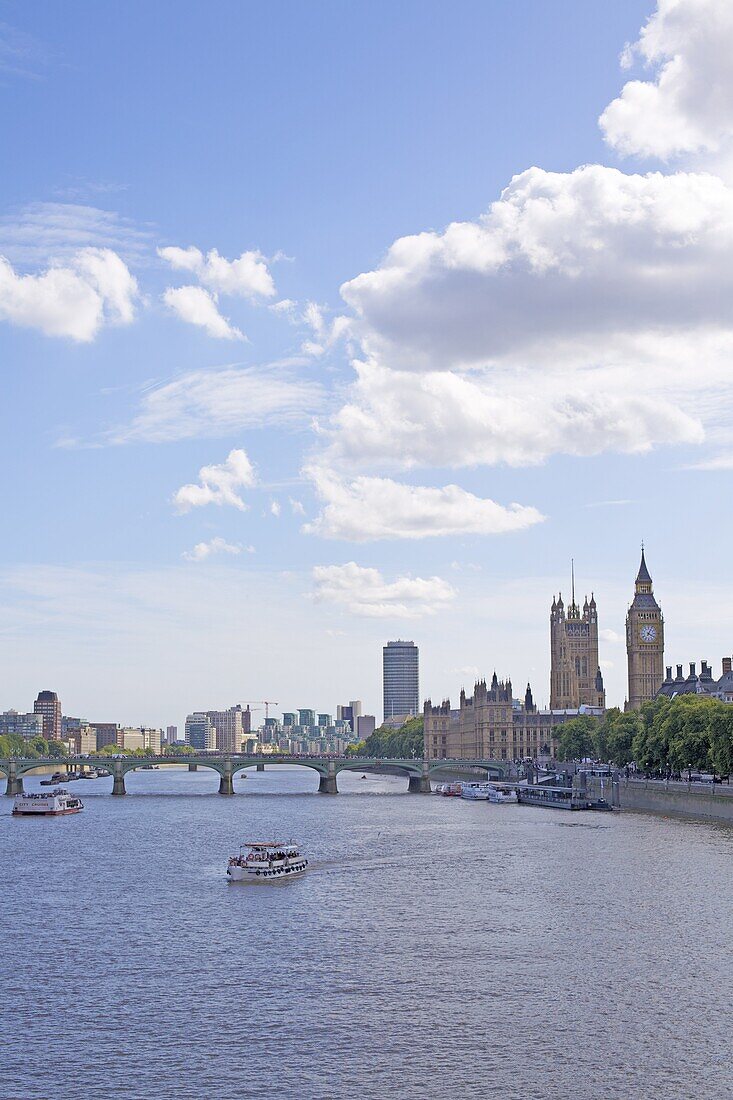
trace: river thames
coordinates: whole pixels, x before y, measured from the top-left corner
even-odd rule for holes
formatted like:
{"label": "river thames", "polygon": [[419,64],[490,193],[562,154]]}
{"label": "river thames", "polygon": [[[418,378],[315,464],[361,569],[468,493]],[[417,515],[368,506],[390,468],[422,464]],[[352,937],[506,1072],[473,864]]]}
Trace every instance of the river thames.
{"label": "river thames", "polygon": [[[318,776],[306,769],[278,768],[235,781],[236,797],[219,797],[214,772],[172,769],[130,774],[125,798],[111,798],[111,778],[71,784],[86,804],[82,815],[50,820],[12,819],[12,799],[0,800],[3,992],[0,1013],[0,1096],[9,1100],[94,1100],[114,1094],[125,1098],[441,1098],[445,1097],[728,1098],[733,1094],[730,1011],[733,946],[733,830],[729,826],[635,814],[582,814],[406,794],[407,779],[340,774],[338,797],[317,795]],[[246,840],[297,838],[311,862],[304,879],[264,886],[228,884],[226,860]]]}

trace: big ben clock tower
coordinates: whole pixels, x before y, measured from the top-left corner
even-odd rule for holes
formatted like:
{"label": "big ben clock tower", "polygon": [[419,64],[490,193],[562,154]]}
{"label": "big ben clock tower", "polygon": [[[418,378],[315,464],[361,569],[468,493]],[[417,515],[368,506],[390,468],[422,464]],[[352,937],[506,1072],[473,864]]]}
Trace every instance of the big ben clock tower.
{"label": "big ben clock tower", "polygon": [[626,639],[628,663],[628,695],[627,710],[638,710],[642,705],[656,696],[663,682],[664,676],[663,656],[664,650],[664,622],[662,613],[653,593],[652,579],[647,568],[642,546],[641,562],[635,584],[635,595],[626,617]]}

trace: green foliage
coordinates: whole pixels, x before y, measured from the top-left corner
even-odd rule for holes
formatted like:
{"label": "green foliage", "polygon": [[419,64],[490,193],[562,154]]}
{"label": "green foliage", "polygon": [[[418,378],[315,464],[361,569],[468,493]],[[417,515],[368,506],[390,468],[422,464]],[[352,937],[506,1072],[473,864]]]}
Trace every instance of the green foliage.
{"label": "green foliage", "polygon": [[560,731],[558,751],[558,758],[563,761],[578,760],[594,755],[596,736],[599,720],[589,715],[581,715],[576,718],[570,719],[561,726]]}
{"label": "green foliage", "polygon": [[634,712],[622,713],[616,707],[606,713],[604,720],[605,734],[606,760],[620,767],[624,766],[632,762],[634,758],[633,745],[640,728],[639,716]]}
{"label": "green foliage", "polygon": [[644,705],[638,720],[639,728],[633,739],[633,758],[641,770],[663,774],[672,772],[697,771],[713,771],[721,775],[728,775],[733,769],[733,706],[707,696],[688,694],[671,699],[660,697]]}
{"label": "green foliage", "polygon": [[0,735],[0,759],[15,756],[30,759],[46,758],[50,757],[57,758],[65,756],[67,752],[66,742],[56,741],[47,741],[39,735],[27,741],[21,736],[16,734]]}
{"label": "green foliage", "polygon": [[349,746],[348,753],[358,756],[384,758],[421,758],[423,754],[423,741],[424,721],[422,715],[410,719],[397,730],[387,728],[383,726],[378,728],[365,740]]}

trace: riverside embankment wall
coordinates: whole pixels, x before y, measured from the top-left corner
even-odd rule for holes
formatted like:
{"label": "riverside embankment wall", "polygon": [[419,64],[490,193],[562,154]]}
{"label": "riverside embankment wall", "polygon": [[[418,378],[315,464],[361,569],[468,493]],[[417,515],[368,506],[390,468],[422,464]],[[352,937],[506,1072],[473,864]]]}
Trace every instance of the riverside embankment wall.
{"label": "riverside embankment wall", "polygon": [[[621,809],[634,810],[680,816],[709,818],[733,823],[733,785],[700,785],[681,783],[670,783],[620,778],[619,795]],[[603,797],[611,801],[610,781],[588,776],[587,786],[589,795],[593,797]]]}

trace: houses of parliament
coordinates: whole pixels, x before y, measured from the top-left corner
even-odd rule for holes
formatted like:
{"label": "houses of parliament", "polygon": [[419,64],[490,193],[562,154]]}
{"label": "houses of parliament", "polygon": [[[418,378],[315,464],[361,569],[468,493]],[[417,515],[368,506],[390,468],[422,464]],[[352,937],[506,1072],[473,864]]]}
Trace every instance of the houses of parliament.
{"label": "houses of parliament", "polygon": [[[555,755],[560,725],[582,712],[601,713],[607,705],[599,657],[598,608],[593,594],[580,605],[576,602],[574,570],[571,566],[571,599],[566,608],[561,594],[552,601],[550,616],[550,708],[542,711],[535,703],[529,683],[522,700],[514,697],[511,679],[499,680],[495,671],[490,681],[477,680],[470,696],[462,689],[457,710],[452,708],[449,698],[434,706],[429,698],[424,705],[424,752],[427,759],[493,759],[514,760]],[[628,671],[627,710],[636,710],[659,693],[664,681],[664,623],[643,553],[636,579],[634,596],[626,617],[626,640]]]}
{"label": "houses of parliament", "polygon": [[[550,710],[575,710],[581,707],[606,708],[605,693],[599,659],[597,606],[593,593],[589,602],[586,595],[582,608],[576,603],[574,569],[571,565],[571,600],[566,610],[561,594],[552,603],[550,617],[551,671],[550,678]],[[642,547],[641,560],[635,583],[634,597],[626,616],[626,639],[628,678],[627,710],[636,710],[657,695],[664,681],[664,622],[661,609],[654,596],[652,580]]]}

